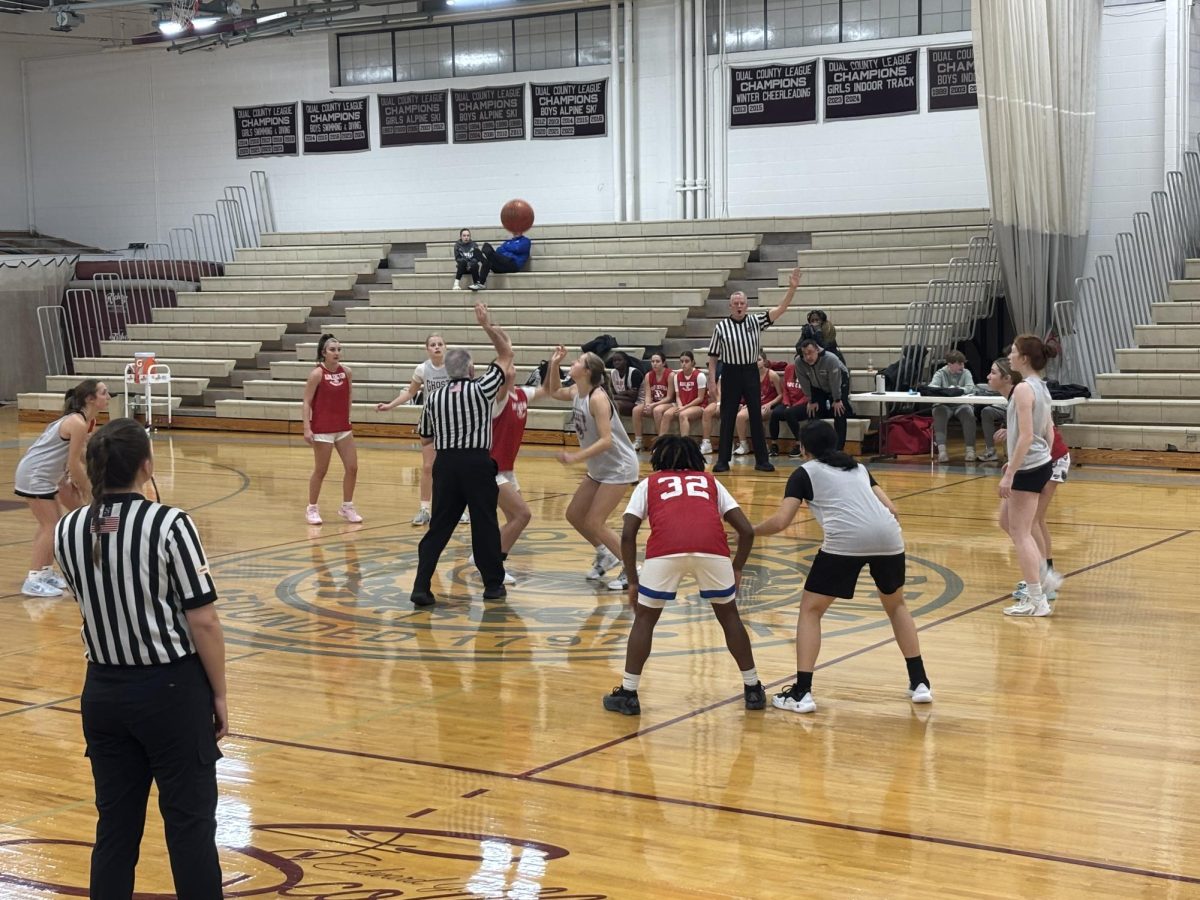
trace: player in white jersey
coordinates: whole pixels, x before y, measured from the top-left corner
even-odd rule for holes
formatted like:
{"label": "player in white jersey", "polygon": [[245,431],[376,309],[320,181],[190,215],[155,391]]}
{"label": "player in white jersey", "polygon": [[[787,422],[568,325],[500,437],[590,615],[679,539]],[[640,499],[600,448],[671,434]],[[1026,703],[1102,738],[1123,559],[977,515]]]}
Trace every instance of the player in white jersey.
{"label": "player in white jersey", "polygon": [[797,625],[797,682],[773,699],[774,707],[809,714],[817,709],[812,693],[812,679],[821,643],[821,617],[836,598],[852,599],[861,569],[868,565],[909,672],[908,694],[913,703],[931,703],[930,683],[924,669],[916,627],[904,601],[905,549],[895,507],[864,466],[838,449],[838,434],[827,420],[809,420],[801,429],[800,437],[806,460],[790,477],[778,512],[755,527],[755,535],[773,535],[790,525],[805,500],[825,535],[805,583]]}
{"label": "player in white jersey", "polygon": [[108,409],[109,394],[105,383],[88,378],[65,393],[63,415],[46,427],[18,464],[14,480],[14,493],[25,500],[37,523],[32,549],[32,564],[22,588],[23,595],[34,597],[56,597],[62,595],[67,583],[53,571],[53,530],[62,512],[78,508],[90,500],[90,485],[86,473],[85,448],[98,413]]}

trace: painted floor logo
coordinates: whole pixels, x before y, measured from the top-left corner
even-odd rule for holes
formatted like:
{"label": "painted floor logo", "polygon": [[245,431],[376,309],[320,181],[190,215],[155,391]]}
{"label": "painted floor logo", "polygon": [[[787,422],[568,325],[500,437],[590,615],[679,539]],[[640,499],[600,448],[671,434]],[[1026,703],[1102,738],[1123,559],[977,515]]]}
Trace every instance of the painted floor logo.
{"label": "painted floor logo", "polygon": [[[622,658],[632,617],[624,591],[607,591],[602,583],[585,581],[580,563],[565,559],[561,549],[579,544],[576,535],[554,529],[527,530],[508,564],[518,581],[505,602],[483,602],[481,576],[468,562],[469,542],[460,537],[444,552],[434,584],[437,606],[416,610],[408,599],[416,564],[416,541],[406,536],[361,537],[354,540],[251,552],[223,558],[212,565],[226,637],[230,644],[295,653],[385,659],[516,661],[557,657],[615,659]],[[744,573],[739,607],[756,646],[791,643],[794,636],[794,614],[807,572],[820,544],[796,539],[784,550],[776,545],[756,550]],[[667,604],[655,633],[655,655],[726,652],[720,630],[702,626],[713,619],[711,608],[685,580],[677,600]],[[909,555],[906,597],[914,616],[927,615],[960,595],[963,583],[951,570]],[[825,617],[826,636],[889,626],[865,570],[855,600],[836,602]]]}
{"label": "painted floor logo", "polygon": [[[250,825],[250,846],[221,849],[226,898],[283,896],[323,900],[389,900],[420,897],[429,900],[470,900],[481,897],[539,897],[560,900],[605,900],[607,895],[549,884],[551,864],[570,856],[568,850],[551,844],[496,835],[404,827],[301,823]],[[0,884],[69,896],[87,896],[87,873],[92,844],[82,841],[31,838],[0,842]],[[176,896],[166,884],[148,885],[139,880],[138,900],[170,900]],[[62,873],[79,873],[74,879]]]}

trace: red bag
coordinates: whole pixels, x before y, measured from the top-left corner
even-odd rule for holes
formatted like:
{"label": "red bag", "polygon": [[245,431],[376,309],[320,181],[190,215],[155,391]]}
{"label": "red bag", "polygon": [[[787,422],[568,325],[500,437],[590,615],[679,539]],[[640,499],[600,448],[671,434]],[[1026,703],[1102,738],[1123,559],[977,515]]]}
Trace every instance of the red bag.
{"label": "red bag", "polygon": [[898,455],[929,455],[931,451],[933,423],[931,417],[913,414],[893,416],[884,423],[886,453]]}

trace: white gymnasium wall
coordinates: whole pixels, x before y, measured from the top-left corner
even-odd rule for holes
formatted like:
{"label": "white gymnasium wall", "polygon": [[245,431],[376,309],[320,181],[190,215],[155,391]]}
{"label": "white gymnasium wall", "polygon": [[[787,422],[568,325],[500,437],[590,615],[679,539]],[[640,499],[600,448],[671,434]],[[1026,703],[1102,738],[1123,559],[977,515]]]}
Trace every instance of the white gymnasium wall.
{"label": "white gymnasium wall", "polygon": [[1164,173],[1166,51],[1165,47],[1167,3],[1153,2],[1106,8],[1102,26],[1097,91],[1092,209],[1087,268],[1091,272],[1096,255],[1114,251],[1116,233],[1131,230],[1133,213],[1150,209],[1150,193],[1163,187]]}

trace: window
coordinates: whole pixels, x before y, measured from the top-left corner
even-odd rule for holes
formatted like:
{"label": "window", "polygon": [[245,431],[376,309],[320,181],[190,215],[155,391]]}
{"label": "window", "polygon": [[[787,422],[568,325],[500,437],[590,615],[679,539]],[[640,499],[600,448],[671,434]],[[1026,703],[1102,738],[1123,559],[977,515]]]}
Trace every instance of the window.
{"label": "window", "polygon": [[505,73],[514,71],[513,48],[513,20],[498,21],[471,23],[453,26],[454,50],[454,74],[460,76]]}
{"label": "window", "polygon": [[396,81],[402,81],[447,78],[453,75],[454,60],[453,55],[452,30],[449,26],[408,31],[394,32],[396,51]]}
{"label": "window", "polygon": [[874,40],[915,35],[919,34],[919,0],[843,0],[842,36],[844,41]]}
{"label": "window", "polygon": [[392,41],[392,32],[345,35],[339,39],[340,84],[346,85],[379,83],[394,81]]}
{"label": "window", "polygon": [[570,67],[575,67],[576,60],[575,16],[570,14],[520,19],[514,20],[515,71],[526,71]]}
{"label": "window", "polygon": [[611,51],[609,11],[606,7],[602,9],[581,12],[576,15],[578,48],[577,65],[582,66],[611,64]]}
{"label": "window", "polygon": [[928,34],[971,30],[970,0],[923,0],[922,6],[921,25],[923,34]]}
{"label": "window", "polygon": [[839,12],[839,0],[767,0],[766,19],[767,47],[771,49],[836,43],[840,41]]}
{"label": "window", "polygon": [[[725,18],[724,47],[727,52],[739,52],[765,49],[766,44],[766,24],[764,20],[764,0],[725,0]],[[719,49],[717,42],[717,33],[719,26],[719,3],[714,0],[709,0],[706,13],[707,17],[706,24],[709,37],[709,53],[716,53]]]}

